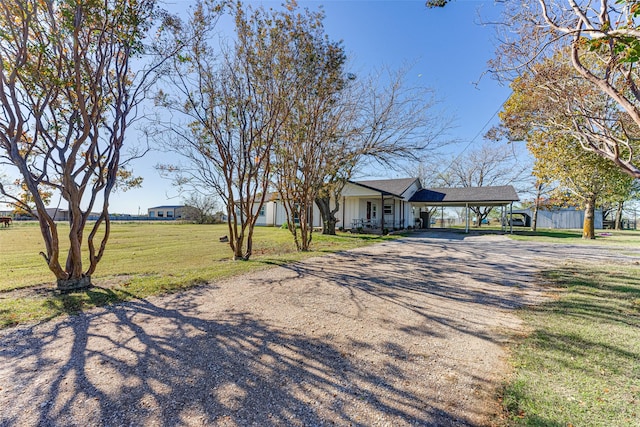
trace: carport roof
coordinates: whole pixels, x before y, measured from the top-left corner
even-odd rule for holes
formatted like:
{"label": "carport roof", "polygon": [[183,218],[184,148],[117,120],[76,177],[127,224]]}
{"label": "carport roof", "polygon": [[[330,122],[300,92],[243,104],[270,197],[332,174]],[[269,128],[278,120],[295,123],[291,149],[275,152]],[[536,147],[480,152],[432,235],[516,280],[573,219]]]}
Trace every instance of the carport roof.
{"label": "carport roof", "polygon": [[441,206],[463,206],[467,205],[476,206],[496,206],[508,204],[520,200],[513,186],[508,185],[506,186],[474,187],[452,188],[438,188],[422,189],[418,191],[410,198],[410,202]]}

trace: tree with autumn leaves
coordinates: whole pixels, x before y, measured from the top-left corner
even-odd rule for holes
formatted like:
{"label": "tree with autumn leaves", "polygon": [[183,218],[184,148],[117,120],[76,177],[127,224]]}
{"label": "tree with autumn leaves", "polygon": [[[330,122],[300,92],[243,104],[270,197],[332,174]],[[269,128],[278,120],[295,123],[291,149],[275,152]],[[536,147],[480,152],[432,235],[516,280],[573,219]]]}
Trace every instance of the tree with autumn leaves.
{"label": "tree with autumn leaves", "polygon": [[[545,61],[560,51],[571,67],[575,78],[599,92],[617,107],[620,125],[633,123],[634,128],[640,127],[640,77],[637,66],[640,61],[640,0],[611,0],[589,1],[563,0],[507,0],[500,2],[503,15],[500,24],[496,26],[499,41],[495,58],[490,64],[490,72],[499,78],[511,81],[517,76],[522,76],[530,71],[530,67]],[[640,178],[640,145],[634,136],[622,132],[610,133],[606,127],[583,126],[584,133],[577,135],[581,149],[595,154],[609,161],[626,174],[635,178]],[[430,0],[425,3],[430,8],[446,6],[451,0]]]}
{"label": "tree with autumn leaves", "polygon": [[584,148],[584,136],[591,128],[612,135],[639,135],[633,123],[627,123],[626,119],[611,99],[579,77],[566,59],[565,53],[561,51],[552,57],[531,67],[529,72],[515,79],[511,86],[514,92],[504,106],[500,116],[507,138],[512,141],[524,140],[535,161],[533,173],[541,183],[557,183],[556,199],[564,197],[573,204],[581,206],[586,210],[582,238],[591,239],[595,237],[594,222],[594,213],[596,206],[606,200],[628,198],[630,194],[626,190],[633,187],[634,178],[624,173],[610,161]]}
{"label": "tree with autumn leaves", "polygon": [[[557,46],[567,46],[563,51],[573,68],[574,76],[601,94],[616,112],[617,125],[603,126],[597,123],[587,123],[579,137],[580,144],[583,149],[608,160],[625,173],[635,178],[640,178],[640,147],[634,131],[640,127],[640,90],[637,66],[640,59],[640,2],[636,0],[601,0],[597,2],[586,2],[547,0],[538,0],[537,19],[524,25],[536,25],[544,28],[538,51],[544,51],[546,43],[553,42]],[[608,131],[613,127],[615,131]]]}
{"label": "tree with autumn leaves", "polygon": [[[118,186],[138,185],[139,181],[126,167],[123,149],[128,128],[136,117],[137,109],[163,62],[170,54],[153,55],[146,45],[148,34],[160,17],[154,0],[4,0],[0,4],[0,159],[20,176],[21,185],[26,189],[27,198],[3,191],[5,197],[21,208],[28,210],[38,219],[45,246],[41,254],[57,280],[58,288],[65,290],[89,287],[94,272],[105,251],[110,232],[109,199]],[[53,217],[46,210],[46,195],[51,193],[58,197],[69,213],[68,251],[64,254],[60,249],[63,238]],[[134,69],[133,62],[146,53],[150,59],[145,68]],[[92,212],[98,212],[98,219],[91,224],[87,220]]]}
{"label": "tree with autumn leaves", "polygon": [[[291,110],[291,105],[295,98],[297,55],[295,48],[297,34],[291,31],[293,13],[267,11],[262,8],[245,8],[242,3],[221,4],[211,1],[198,2],[189,18],[176,28],[175,39],[191,41],[180,54],[173,59],[171,72],[165,78],[170,91],[160,90],[156,96],[156,104],[172,113],[170,119],[156,123],[159,138],[167,149],[178,155],[179,160],[172,164],[158,165],[161,171],[175,179],[178,184],[195,188],[210,188],[221,198],[226,208],[229,244],[235,260],[247,260],[252,256],[254,227],[272,184],[273,148],[278,141],[282,127]],[[213,36],[217,15],[228,10],[235,23],[235,39],[233,43],[218,45]]]}

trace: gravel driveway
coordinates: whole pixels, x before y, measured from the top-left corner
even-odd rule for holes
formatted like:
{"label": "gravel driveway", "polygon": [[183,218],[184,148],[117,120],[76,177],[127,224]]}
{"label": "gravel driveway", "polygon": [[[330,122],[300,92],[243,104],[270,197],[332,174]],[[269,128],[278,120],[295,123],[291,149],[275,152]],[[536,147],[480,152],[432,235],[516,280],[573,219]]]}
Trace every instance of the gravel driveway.
{"label": "gravel driveway", "polygon": [[314,425],[394,426],[411,425],[487,425],[499,410],[495,392],[507,374],[505,343],[523,328],[512,309],[545,298],[536,273],[541,267],[574,254],[593,259],[612,255],[609,251],[590,246],[549,245],[515,242],[501,236],[466,236],[450,233],[430,233],[264,271],[201,287],[182,293],[136,301],[30,326],[23,326],[0,331],[0,426],[41,426],[134,425],[138,426],[215,425],[225,426]]}

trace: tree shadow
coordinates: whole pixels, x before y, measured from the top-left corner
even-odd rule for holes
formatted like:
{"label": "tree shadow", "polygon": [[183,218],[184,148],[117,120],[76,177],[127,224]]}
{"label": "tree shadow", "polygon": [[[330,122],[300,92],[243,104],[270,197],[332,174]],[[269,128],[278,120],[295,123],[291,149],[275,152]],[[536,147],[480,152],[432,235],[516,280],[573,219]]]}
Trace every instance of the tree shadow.
{"label": "tree shadow", "polygon": [[[138,300],[72,316],[60,322],[17,328],[4,332],[0,339],[0,407],[0,425],[167,425],[325,425],[330,424],[363,426],[383,422],[394,425],[471,425],[417,394],[400,387],[401,371],[390,358],[384,376],[354,362],[349,356],[329,341],[286,331],[254,318],[247,312],[227,312],[222,316],[210,319],[185,298],[175,298],[162,307],[145,300]],[[396,353],[398,358],[407,357],[401,350],[390,345],[387,351]]]}
{"label": "tree shadow", "polygon": [[[577,262],[545,269],[542,273],[561,294],[559,298],[531,308],[527,312],[532,328],[516,355],[521,372],[517,375],[531,380],[524,388],[517,380],[504,388],[511,405],[506,408],[516,415],[522,407],[526,413],[522,425],[560,425],[539,416],[548,416],[548,408],[566,404],[563,414],[555,414],[555,420],[571,419],[576,425],[588,423],[618,425],[637,425],[638,417],[635,403],[640,377],[640,347],[638,343],[640,327],[640,310],[633,304],[640,296],[640,277],[636,274],[640,269],[636,266],[631,270],[617,270],[614,265],[599,265]],[[545,373],[552,373],[555,382],[549,386]],[[580,396],[579,401],[568,401],[567,396]],[[607,399],[599,397],[604,389]]]}
{"label": "tree shadow", "polygon": [[[447,331],[460,332],[465,339],[477,338],[501,344],[505,336],[489,320],[498,312],[530,303],[529,292],[539,291],[539,260],[556,259],[567,250],[563,246],[525,245],[515,242],[410,238],[286,266],[289,274],[285,280],[310,277],[339,287],[356,310],[367,311],[367,297],[385,302],[377,320],[388,322],[395,339],[372,345],[366,336],[340,344],[338,340],[306,333],[303,325],[272,324],[247,310],[228,308],[213,314],[193,302],[195,296],[215,298],[209,287],[196,288],[186,296],[162,297],[162,306],[147,300],[136,300],[91,311],[34,327],[20,327],[0,333],[0,425],[205,425],[403,425],[473,425],[470,418],[461,418],[455,411],[417,389],[434,385],[409,377],[402,364],[411,363],[428,370],[427,357],[398,344],[410,337],[422,343],[431,337],[445,340]],[[385,356],[375,368],[368,359],[354,356],[353,352],[375,352]],[[256,272],[256,283],[267,292],[279,284]],[[404,322],[394,312],[408,312],[422,321]],[[93,289],[90,299],[110,298],[108,290]],[[487,382],[469,368],[466,374],[482,387]],[[453,372],[456,360],[436,360]],[[307,284],[300,294],[314,291]],[[447,302],[449,311],[443,311],[440,302]],[[589,248],[595,258],[598,248]]]}
{"label": "tree shadow", "polygon": [[[634,303],[640,300],[640,276],[629,272],[615,272],[615,266],[611,266],[605,282],[601,280],[589,270],[574,264],[542,270],[541,275],[551,281],[557,289],[571,289],[572,297],[538,307],[538,309],[558,313],[577,319],[592,319],[597,318],[601,322],[625,324],[631,326],[640,326],[640,308]],[[640,267],[632,266],[634,272],[640,272]]]}
{"label": "tree shadow", "polygon": [[[547,280],[544,273],[548,266],[574,258],[587,262],[602,262],[603,258],[625,263],[637,263],[637,257],[626,256],[597,247],[517,242],[512,240],[494,240],[473,239],[467,234],[446,232],[429,232],[425,234],[377,245],[374,249],[366,248],[340,253],[338,257],[326,257],[317,262],[297,263],[283,266],[300,278],[311,276],[351,290],[350,295],[356,305],[360,304],[357,291],[376,297],[399,309],[405,309],[447,328],[495,342],[502,342],[505,337],[488,327],[488,317],[494,316],[497,310],[510,310],[544,302],[546,289],[539,286]],[[458,315],[443,315],[433,307],[439,301],[456,304],[460,311]],[[465,316],[465,310],[480,307],[487,313],[487,319]],[[608,317],[607,311],[590,308],[588,312]],[[633,288],[620,285],[621,290],[636,298]],[[410,245],[411,251],[396,249],[402,245]]]}
{"label": "tree shadow", "polygon": [[[391,243],[387,251],[370,252],[367,248],[341,253],[339,257],[326,257],[316,262],[297,263],[283,266],[299,278],[312,277],[352,290],[348,293],[356,306],[362,305],[358,291],[383,300],[391,307],[408,310],[428,321],[433,321],[454,330],[492,341],[502,341],[504,337],[485,327],[484,319],[474,319],[464,315],[465,307],[482,307],[488,314],[497,310],[514,309],[533,302],[526,293],[539,290],[537,270],[530,265],[525,269],[520,262],[499,262],[492,256],[488,256],[474,246],[460,241],[423,244],[417,241],[410,242],[416,248],[413,254],[394,250],[394,246],[403,242]],[[456,304],[460,311],[452,316],[435,309],[439,301]],[[422,330],[416,333],[438,334],[435,330],[428,331]],[[469,328],[475,320],[477,328]],[[402,331],[408,331],[404,325]]]}

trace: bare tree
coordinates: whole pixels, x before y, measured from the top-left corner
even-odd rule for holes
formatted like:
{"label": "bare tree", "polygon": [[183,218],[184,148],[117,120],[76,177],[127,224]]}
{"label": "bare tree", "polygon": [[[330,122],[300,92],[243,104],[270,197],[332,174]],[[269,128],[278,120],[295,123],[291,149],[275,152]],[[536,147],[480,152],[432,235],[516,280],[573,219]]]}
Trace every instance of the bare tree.
{"label": "bare tree", "polygon": [[387,70],[353,82],[349,86],[347,90],[342,91],[341,112],[341,124],[336,138],[324,151],[331,155],[324,176],[324,184],[316,198],[316,203],[323,218],[323,234],[335,234],[336,214],[340,207],[340,195],[344,186],[359,170],[368,165],[381,165],[385,167],[393,167],[406,160],[417,161],[445,143],[446,131],[451,127],[451,119],[444,117],[436,111],[437,104],[433,91],[423,87],[411,87],[406,84],[406,69],[394,71]]}
{"label": "bare tree", "polygon": [[[482,146],[452,158],[446,168],[442,169],[432,182],[436,183],[440,182],[443,187],[477,187],[511,185],[517,186],[522,184],[524,178],[530,176],[531,166],[529,162],[525,160],[523,156],[518,156],[513,146],[507,146],[493,142],[485,142]],[[469,208],[474,214],[476,219],[475,224],[478,228],[494,208],[489,206],[473,206]]]}
{"label": "bare tree", "polygon": [[538,214],[543,202],[542,198],[544,193],[545,188],[545,184],[540,181],[536,181],[535,186],[535,195],[533,203],[533,208],[531,226],[531,230],[535,232],[537,230]]}
{"label": "bare tree", "polygon": [[[123,168],[126,163],[123,150],[127,130],[136,117],[137,108],[168,53],[157,54],[146,45],[148,32],[159,17],[154,0],[107,0],[100,2],[69,2],[57,0],[5,0],[0,5],[0,161],[15,167],[29,195],[30,205],[6,191],[3,195],[20,207],[31,211],[38,218],[46,250],[41,253],[57,280],[58,287],[65,290],[90,286],[91,277],[104,254],[110,232],[109,211],[110,196],[118,185],[137,185],[140,181]],[[69,248],[65,260],[61,261],[60,238],[54,218],[47,213],[44,195],[51,191],[63,200],[69,212]],[[138,71],[133,67],[133,60],[147,53],[148,66]],[[86,234],[89,215],[95,209],[99,215]],[[89,254],[82,254],[85,243]],[[83,264],[83,257],[88,258],[88,266]]]}
{"label": "bare tree", "polygon": [[[174,61],[174,70],[168,81],[174,89],[174,93],[160,92],[157,97],[157,103],[173,112],[173,122],[157,124],[165,137],[165,146],[182,157],[186,164],[160,166],[162,171],[175,173],[179,183],[213,187],[227,207],[229,242],[235,260],[248,260],[252,254],[253,230],[270,185],[272,150],[290,108],[290,89],[294,75],[291,69],[290,34],[281,30],[283,18],[261,9],[246,11],[239,3],[231,8],[236,27],[236,41],[232,48],[215,52],[210,40],[220,8],[199,2],[188,23],[176,37],[192,41],[188,49]],[[172,137],[168,138],[165,128]]]}
{"label": "bare tree", "polygon": [[190,221],[194,221],[199,224],[214,223],[214,215],[219,206],[217,199],[211,195],[202,194],[196,191],[192,191],[184,201],[185,207],[184,205],[183,219]]}

